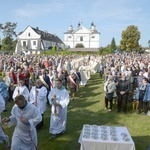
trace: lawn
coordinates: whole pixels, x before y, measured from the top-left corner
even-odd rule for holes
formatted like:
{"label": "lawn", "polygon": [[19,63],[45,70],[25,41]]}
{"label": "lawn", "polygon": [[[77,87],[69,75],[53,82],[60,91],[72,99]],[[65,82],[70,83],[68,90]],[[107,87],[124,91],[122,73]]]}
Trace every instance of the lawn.
{"label": "lawn", "polygon": [[[76,98],[74,101],[70,101],[70,103],[68,107],[68,111],[67,126],[66,131],[64,135],[54,140],[53,141],[49,140],[49,129],[50,113],[50,109],[48,106],[46,112],[44,116],[44,126],[41,131],[38,132],[38,150],[79,150],[80,148],[80,144],[78,143],[78,139],[80,135],[80,133],[84,124],[90,124],[116,126],[126,126],[132,137],[134,142],[135,142],[136,150],[147,150],[149,145],[150,145],[150,117],[143,114],[137,115],[135,111],[133,111],[130,102],[128,105],[128,112],[126,115],[122,113],[117,113],[116,106],[115,104],[112,112],[110,112],[104,111],[103,100],[103,80],[99,78],[99,74],[92,74],[91,78],[85,87],[84,86],[80,86],[79,92],[77,93]],[[12,136],[13,128],[8,129],[6,125],[6,124],[2,125],[4,126],[6,132],[9,136],[10,137]],[[10,115],[10,111],[2,113],[2,117]],[[9,150],[4,148],[1,143],[0,148],[0,150]],[[13,102],[12,102],[8,104],[9,109],[11,109]]]}

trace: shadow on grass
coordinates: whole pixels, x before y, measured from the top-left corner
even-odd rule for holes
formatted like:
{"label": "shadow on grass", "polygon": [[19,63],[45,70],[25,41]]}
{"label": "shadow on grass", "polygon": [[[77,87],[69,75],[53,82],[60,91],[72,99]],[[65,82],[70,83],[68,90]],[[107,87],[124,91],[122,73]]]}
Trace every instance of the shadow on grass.
{"label": "shadow on grass", "polygon": [[[133,140],[136,144],[135,148],[136,146],[136,150],[150,150],[147,148],[150,148],[150,140],[150,136],[138,136],[140,137],[133,136],[133,138],[132,136]],[[147,144],[148,142],[149,144]]]}
{"label": "shadow on grass", "polygon": [[[78,142],[79,137],[83,126],[85,124],[107,125],[116,126],[124,126],[128,127],[130,132],[135,134],[134,129],[136,133],[139,129],[139,125],[135,126],[137,119],[141,123],[142,123],[141,119],[145,119],[141,116],[136,117],[138,116],[133,112],[129,112],[126,116],[122,113],[117,113],[116,110],[116,105],[114,105],[114,109],[112,112],[108,112],[103,110],[103,80],[99,78],[99,75],[95,74],[94,74],[88,82],[86,86],[80,86],[79,92],[76,95],[75,101],[70,101],[68,108],[67,124],[66,131],[64,135],[59,137],[54,140],[53,141],[49,140],[49,130],[50,118],[51,108],[47,107],[47,109],[44,115],[44,126],[41,131],[37,133],[38,135],[38,150],[78,150],[80,149],[80,145]],[[136,150],[147,150],[150,136],[133,136],[133,139],[136,145]],[[13,128],[6,130],[6,134],[7,132],[10,136],[12,136]],[[10,111],[5,114],[3,112],[3,118],[4,116],[8,116],[10,115]],[[129,111],[131,110],[130,104],[128,107]],[[147,135],[149,135],[149,130],[147,130]],[[148,123],[144,125],[148,126]],[[8,149],[4,149],[2,150],[6,150]]]}

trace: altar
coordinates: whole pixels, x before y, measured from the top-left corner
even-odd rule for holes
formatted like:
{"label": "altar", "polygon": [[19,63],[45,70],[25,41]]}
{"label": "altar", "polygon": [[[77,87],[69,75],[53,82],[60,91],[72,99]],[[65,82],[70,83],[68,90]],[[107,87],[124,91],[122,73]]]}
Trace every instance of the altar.
{"label": "altar", "polygon": [[126,127],[105,126],[90,125],[87,124],[83,126],[78,142],[81,144],[80,149],[81,150],[135,150],[135,145]]}

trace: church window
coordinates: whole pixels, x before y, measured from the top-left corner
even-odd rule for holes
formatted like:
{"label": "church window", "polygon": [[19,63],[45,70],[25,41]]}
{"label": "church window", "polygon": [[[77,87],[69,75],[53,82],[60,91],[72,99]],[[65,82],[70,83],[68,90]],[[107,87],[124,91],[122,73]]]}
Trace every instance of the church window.
{"label": "church window", "polygon": [[26,47],[26,41],[23,41],[23,47]]}
{"label": "church window", "polygon": [[33,41],[33,45],[36,45],[36,41]]}
{"label": "church window", "polygon": [[83,41],[83,37],[80,37],[80,41]]}
{"label": "church window", "polygon": [[30,36],[30,33],[28,33],[28,36]]}

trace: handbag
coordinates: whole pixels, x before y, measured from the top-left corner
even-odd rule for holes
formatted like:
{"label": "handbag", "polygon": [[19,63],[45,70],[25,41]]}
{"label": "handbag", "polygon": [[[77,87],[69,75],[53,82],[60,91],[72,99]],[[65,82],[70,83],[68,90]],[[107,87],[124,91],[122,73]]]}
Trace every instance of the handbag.
{"label": "handbag", "polygon": [[113,99],[114,92],[110,93],[108,93],[107,92],[106,97],[108,100]]}

